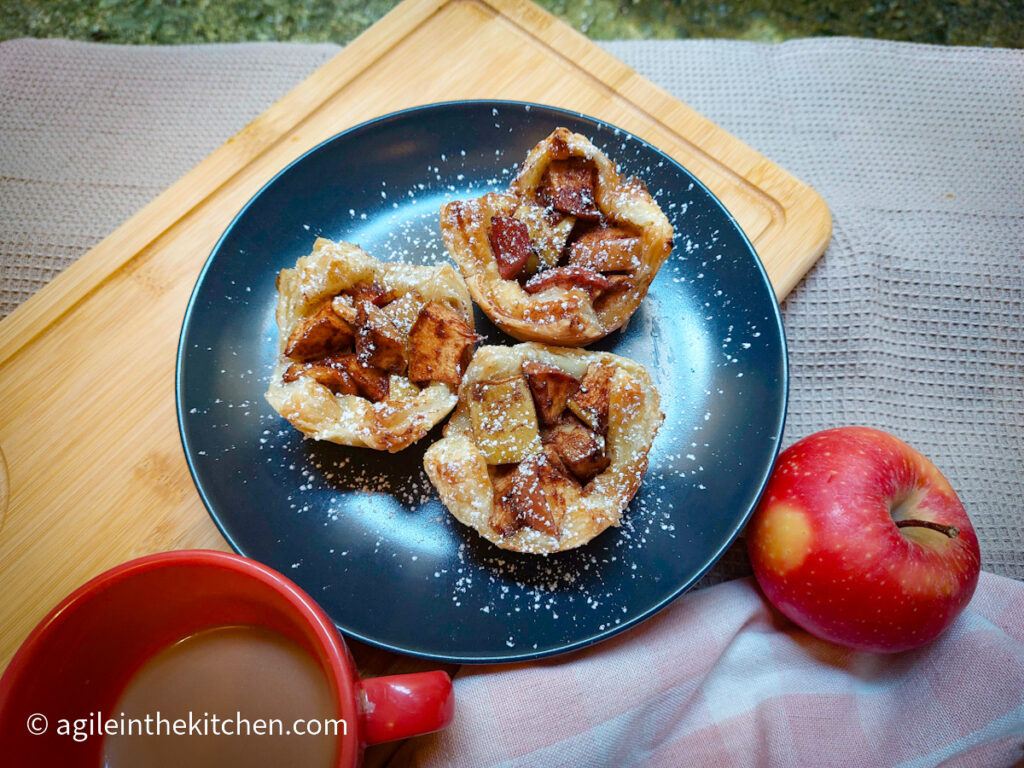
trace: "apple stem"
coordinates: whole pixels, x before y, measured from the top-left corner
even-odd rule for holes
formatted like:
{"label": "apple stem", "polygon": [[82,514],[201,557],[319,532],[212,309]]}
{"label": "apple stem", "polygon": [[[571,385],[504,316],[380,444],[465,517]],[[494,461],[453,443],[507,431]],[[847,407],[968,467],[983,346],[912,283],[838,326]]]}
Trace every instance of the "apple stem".
{"label": "apple stem", "polygon": [[896,526],[900,528],[912,526],[923,527],[940,532],[946,535],[950,538],[956,538],[959,534],[959,529],[954,526],[937,523],[937,522],[913,519],[896,520]]}

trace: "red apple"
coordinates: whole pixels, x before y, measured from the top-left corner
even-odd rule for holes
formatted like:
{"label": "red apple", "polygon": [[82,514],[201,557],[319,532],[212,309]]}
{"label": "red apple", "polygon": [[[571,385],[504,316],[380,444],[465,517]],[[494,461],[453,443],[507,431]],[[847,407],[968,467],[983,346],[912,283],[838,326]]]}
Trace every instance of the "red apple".
{"label": "red apple", "polygon": [[804,438],[781,453],[761,501],[746,530],[748,551],[758,583],[769,601],[794,622],[816,636],[857,650],[896,652],[920,646],[944,631],[969,602],[979,578],[980,556],[977,538],[962,504],[948,481],[927,458],[900,440],[884,432],[864,427],[846,427],[823,431]]}

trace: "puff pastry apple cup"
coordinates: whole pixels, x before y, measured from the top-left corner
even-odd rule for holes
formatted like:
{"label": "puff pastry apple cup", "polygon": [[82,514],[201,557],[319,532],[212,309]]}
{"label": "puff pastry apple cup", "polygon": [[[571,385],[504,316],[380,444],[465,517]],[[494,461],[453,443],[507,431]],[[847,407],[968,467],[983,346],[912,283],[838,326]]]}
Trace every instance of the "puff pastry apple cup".
{"label": "puff pastry apple cup", "polygon": [[474,200],[450,202],[441,208],[440,225],[447,250],[459,266],[474,300],[495,324],[515,339],[567,346],[585,346],[622,326],[639,306],[658,271],[672,250],[673,228],[640,179],[620,177],[615,164],[583,136],[560,127],[533,148],[507,192],[490,193]]}
{"label": "puff pastry apple cup", "polygon": [[421,266],[377,261],[356,245],[317,238],[310,254],[299,258],[294,268],[282,270],[277,279],[278,297],[276,316],[280,334],[279,354],[266,397],[273,408],[306,436],[345,445],[397,452],[421,438],[456,406],[458,388],[478,337],[473,328],[472,302],[464,281],[449,265]]}
{"label": "puff pastry apple cup", "polygon": [[444,437],[426,450],[423,466],[451,515],[499,547],[520,552],[547,554],[582,546],[609,527],[618,525],[624,510],[636,492],[648,467],[648,453],[663,418],[659,396],[646,370],[636,362],[613,354],[525,343],[510,347],[484,346],[477,350],[464,376],[457,407],[444,430]]}

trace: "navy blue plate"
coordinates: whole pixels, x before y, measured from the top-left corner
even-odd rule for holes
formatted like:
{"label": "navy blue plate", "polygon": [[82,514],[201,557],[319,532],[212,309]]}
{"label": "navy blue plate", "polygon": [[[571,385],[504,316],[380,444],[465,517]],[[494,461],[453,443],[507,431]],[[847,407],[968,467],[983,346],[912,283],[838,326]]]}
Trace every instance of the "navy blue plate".
{"label": "navy blue plate", "polygon": [[[649,617],[694,584],[738,535],[759,498],[780,445],[787,398],[787,363],[780,311],[762,265],[734,219],[701,183],[673,160],[625,131],[583,115],[539,105],[491,101],[436,104],[398,112],[352,128],[306,153],[271,180],[240,212],[215,247],[198,280],[185,316],[177,361],[177,405],[184,450],[199,493],[218,527],[235,550],[285,573],[313,596],[346,634],[395,651],[454,662],[503,662],[548,656],[600,641]],[[271,409],[263,398],[277,351],[275,275],[310,250],[316,236],[359,243],[376,258],[423,263],[448,260],[438,229],[438,209],[447,201],[505,188],[530,148],[559,125],[587,135],[628,173],[641,177],[675,226],[675,249],[627,327],[592,346],[636,359],[648,368],[659,390],[666,418],[650,453],[650,469],[620,528],[609,530],[581,549],[544,558],[501,551],[449,517],[421,468],[423,451],[440,436],[440,426],[416,445],[395,455],[306,440]],[[478,312],[477,327],[491,344],[514,344]]]}

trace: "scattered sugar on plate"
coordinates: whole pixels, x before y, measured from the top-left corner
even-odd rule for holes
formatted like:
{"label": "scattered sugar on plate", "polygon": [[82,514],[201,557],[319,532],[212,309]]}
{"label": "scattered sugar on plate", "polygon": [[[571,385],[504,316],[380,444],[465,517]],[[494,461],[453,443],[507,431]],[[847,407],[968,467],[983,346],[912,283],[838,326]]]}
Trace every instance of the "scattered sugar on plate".
{"label": "scattered sugar on plate", "polygon": [[[701,437],[702,424],[713,424],[728,393],[721,389],[690,395],[700,400],[679,404],[683,420],[678,429],[660,431],[651,452],[651,465],[640,490],[624,514],[623,523],[580,550],[549,557],[510,555],[481,540],[446,513],[422,468],[384,475],[363,464],[358,451],[311,451],[307,441],[249,391],[265,388],[269,372],[255,373],[252,349],[193,345],[193,351],[214,362],[223,377],[240,383],[223,389],[222,393],[246,392],[243,396],[191,404],[186,417],[216,429],[230,431],[236,442],[250,436],[265,469],[282,482],[283,515],[315,516],[325,529],[322,541],[308,542],[311,551],[319,547],[334,561],[351,561],[346,535],[367,538],[374,552],[395,562],[399,579],[424,578],[457,610],[469,610],[507,631],[505,646],[526,652],[539,650],[529,633],[532,626],[553,628],[566,637],[576,637],[572,627],[586,626],[598,634],[612,631],[633,619],[639,609],[631,602],[635,581],[653,578],[647,553],[651,540],[667,537],[685,547],[690,535],[679,523],[679,510],[696,503],[711,481],[702,462],[712,448]],[[401,185],[383,182],[375,192],[378,202],[343,201],[333,230],[321,229],[321,222],[303,223],[301,229],[363,244],[376,258],[422,264],[451,263],[440,237],[436,212],[444,202],[506,188],[519,166],[515,161],[482,175],[475,168],[504,157],[501,147],[444,153],[428,159]],[[655,283],[692,284],[713,280],[721,260],[720,231],[690,226],[695,186],[692,182],[679,190],[657,186],[652,192],[676,227],[676,251]],[[590,138],[619,162],[627,175],[650,176],[654,168],[643,164],[645,146],[616,130],[601,128]],[[752,318],[722,337],[716,366],[736,366],[762,343],[761,318]],[[660,344],[665,364],[651,372],[663,393],[678,389],[666,376],[686,361],[668,344]],[[725,286],[712,284],[713,290],[701,289],[707,323],[733,300]],[[354,535],[350,516],[362,514],[362,504],[381,498],[391,499]],[[272,307],[267,308],[261,354],[273,357],[277,341]],[[228,303],[246,303],[259,293],[232,280]],[[196,462],[215,462],[236,447],[227,442],[218,452],[196,450]],[[410,547],[416,537],[444,542],[439,551]],[[289,564],[304,579],[318,578],[299,558]],[[502,110],[493,108],[495,132],[506,132]],[[668,487],[688,489],[682,498],[666,498]],[[608,581],[603,574],[618,573],[617,581]],[[657,293],[651,293],[649,309],[657,302]],[[657,323],[641,330],[656,333]]]}

